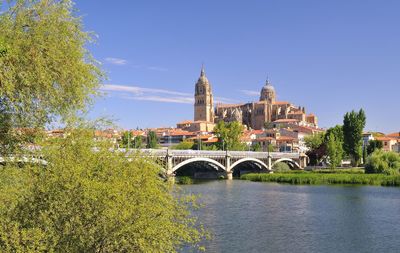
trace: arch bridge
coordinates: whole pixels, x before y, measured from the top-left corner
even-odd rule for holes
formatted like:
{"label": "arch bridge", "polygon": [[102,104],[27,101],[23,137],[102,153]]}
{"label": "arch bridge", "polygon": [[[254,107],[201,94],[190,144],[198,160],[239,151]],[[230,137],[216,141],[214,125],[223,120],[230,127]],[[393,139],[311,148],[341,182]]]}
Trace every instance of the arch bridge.
{"label": "arch bridge", "polygon": [[150,149],[143,149],[139,151],[146,156],[155,157],[162,165],[166,172],[167,176],[174,176],[183,168],[190,168],[196,174],[201,176],[201,173],[206,173],[202,170],[206,167],[214,171],[217,175],[232,179],[234,175],[240,175],[241,173],[254,172],[262,172],[269,173],[273,171],[274,165],[280,162],[287,163],[291,169],[302,169],[307,166],[308,157],[302,153],[263,152],[241,151],[212,151],[190,150],[172,150]]}

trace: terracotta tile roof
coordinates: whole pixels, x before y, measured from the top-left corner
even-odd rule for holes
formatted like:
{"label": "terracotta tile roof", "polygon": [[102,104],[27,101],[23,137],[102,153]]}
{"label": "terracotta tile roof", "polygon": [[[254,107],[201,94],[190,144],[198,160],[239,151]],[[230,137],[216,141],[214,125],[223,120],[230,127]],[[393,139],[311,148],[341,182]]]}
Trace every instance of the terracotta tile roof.
{"label": "terracotta tile roof", "polygon": [[146,132],[141,130],[132,130],[130,131],[132,136],[142,136],[146,135]]}
{"label": "terracotta tile roof", "polygon": [[194,136],[195,134],[195,133],[187,131],[181,130],[173,130],[171,131],[167,131],[165,134],[165,136]]}
{"label": "terracotta tile roof", "polygon": [[185,120],[177,123],[178,124],[190,124],[194,122],[191,120]]}
{"label": "terracotta tile roof", "polygon": [[400,138],[400,132],[397,132],[393,133],[386,135],[390,137]]}
{"label": "terracotta tile roof", "polygon": [[255,141],[270,141],[275,140],[275,138],[269,137],[258,137],[260,138],[256,138]]}
{"label": "terracotta tile roof", "polygon": [[293,141],[298,139],[292,137],[286,136],[281,136],[277,138],[277,141]]}
{"label": "terracotta tile roof", "polygon": [[376,140],[383,141],[388,141],[397,140],[397,138],[385,136],[380,136],[382,137],[375,137]]}
{"label": "terracotta tile roof", "polygon": [[274,102],[273,103],[273,104],[278,105],[286,105],[291,103],[284,101],[276,101]]}
{"label": "terracotta tile roof", "polygon": [[250,134],[257,134],[255,135],[260,134],[261,134],[265,131],[261,130],[252,130],[251,129]]}

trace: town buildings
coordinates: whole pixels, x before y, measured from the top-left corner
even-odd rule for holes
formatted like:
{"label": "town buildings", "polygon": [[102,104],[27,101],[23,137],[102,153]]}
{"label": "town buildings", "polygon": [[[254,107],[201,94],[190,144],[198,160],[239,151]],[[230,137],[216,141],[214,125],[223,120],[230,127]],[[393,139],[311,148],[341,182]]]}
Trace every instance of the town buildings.
{"label": "town buildings", "polygon": [[295,125],[318,128],[318,117],[311,113],[307,115],[305,107],[296,106],[290,102],[282,101],[278,101],[275,89],[267,79],[265,85],[261,89],[259,101],[237,104],[217,104],[214,110],[212,87],[205,73],[204,67],[202,67],[200,75],[195,85],[194,104],[194,120],[190,121],[186,120],[177,124],[177,127],[191,131],[212,131],[214,124],[221,120],[227,122],[237,121],[242,123],[248,129],[252,129],[259,130],[264,128],[269,124],[273,124],[277,125],[289,123]]}

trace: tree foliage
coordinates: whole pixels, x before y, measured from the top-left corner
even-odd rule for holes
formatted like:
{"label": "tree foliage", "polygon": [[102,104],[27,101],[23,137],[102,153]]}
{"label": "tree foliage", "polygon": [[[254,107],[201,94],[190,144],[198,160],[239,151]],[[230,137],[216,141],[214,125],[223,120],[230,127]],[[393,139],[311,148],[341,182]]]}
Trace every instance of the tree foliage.
{"label": "tree foliage", "polygon": [[384,148],[383,147],[383,142],[378,140],[370,140],[368,143],[367,150],[366,150],[368,155],[372,154],[375,150],[380,149]]}
{"label": "tree foliage", "polygon": [[333,131],[331,131],[327,139],[328,139],[326,144],[327,148],[327,155],[329,156],[329,160],[331,169],[335,169],[337,167],[341,165],[342,158],[343,154],[343,150],[342,146],[343,144],[340,139],[340,138],[335,135]]}
{"label": "tree foliage", "polygon": [[310,150],[314,150],[319,148],[324,142],[325,137],[325,133],[324,132],[320,132],[313,135],[309,135],[304,137],[305,144]]}
{"label": "tree foliage", "polygon": [[366,117],[364,111],[360,108],[359,112],[351,111],[350,113],[346,113],[344,117],[343,126],[344,143],[343,147],[347,155],[351,156],[354,164],[356,166],[358,165],[362,156],[362,135],[366,122]]}
{"label": "tree foliage", "polygon": [[179,150],[184,150],[193,149],[193,148],[195,144],[193,141],[188,141],[184,140],[184,141],[178,144],[174,145],[169,148]]}
{"label": "tree foliage", "polygon": [[22,169],[7,166],[0,168],[0,252],[174,252],[183,244],[195,244],[201,240],[204,233],[189,212],[193,198],[179,194],[172,185],[165,182],[159,176],[159,167],[150,160],[134,156],[132,160],[126,159],[125,154],[112,152],[110,143],[104,142],[93,143],[92,131],[76,130],[68,132],[67,138],[54,139],[51,144],[44,145],[41,152],[47,163],[46,167],[36,165],[26,166]]}
{"label": "tree foliage", "polygon": [[367,162],[365,168],[366,173],[381,173],[391,175],[398,175],[400,171],[400,154],[393,152],[387,152],[378,149],[372,153],[370,157],[368,157]]}
{"label": "tree foliage", "polygon": [[344,140],[343,131],[343,127],[339,125],[334,126],[336,127],[329,128],[326,132],[324,140],[324,144],[326,145],[326,151],[329,158],[331,168],[333,169],[341,165],[341,162],[343,158],[343,138]]}
{"label": "tree foliage", "polygon": [[[96,94],[96,90],[103,75],[96,62],[85,47],[88,42],[92,41],[92,34],[83,31],[81,19],[74,14],[72,0],[10,0],[8,4],[3,6],[4,11],[0,15],[0,105],[2,112],[8,115],[9,124],[13,127],[38,127],[42,126],[58,116],[65,117],[71,113],[84,108],[91,99],[90,95]],[[6,1],[0,0],[0,4]]]}
{"label": "tree foliage", "polygon": [[244,150],[246,149],[246,145],[242,143],[241,143],[240,139],[243,133],[244,129],[243,125],[239,122],[235,121],[226,123],[222,120],[217,123],[217,124],[214,129],[215,135],[219,137],[218,146],[219,149],[230,150]]}
{"label": "tree foliage", "polygon": [[147,137],[147,143],[146,147],[149,148],[157,148],[158,144],[158,141],[156,133],[153,131],[149,131]]}
{"label": "tree foliage", "polygon": [[324,144],[325,137],[325,133],[324,132],[320,132],[313,135],[305,136],[304,140],[305,142],[306,147],[308,147],[308,149],[307,154],[310,159],[310,165],[316,165],[318,164],[320,159],[324,157],[326,154],[326,147]]}

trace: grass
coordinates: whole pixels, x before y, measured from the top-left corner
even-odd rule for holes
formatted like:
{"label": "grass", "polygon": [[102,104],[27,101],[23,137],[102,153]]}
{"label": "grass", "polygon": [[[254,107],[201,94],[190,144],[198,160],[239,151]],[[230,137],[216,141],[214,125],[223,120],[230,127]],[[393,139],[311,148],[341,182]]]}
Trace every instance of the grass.
{"label": "grass", "polygon": [[193,179],[191,177],[185,176],[178,176],[180,177],[176,177],[176,183],[178,184],[185,185],[189,185],[194,183]]}
{"label": "grass", "polygon": [[340,169],[338,173],[333,172],[331,173],[319,172],[308,172],[284,173],[262,174],[246,174],[240,177],[241,179],[259,182],[273,182],[295,184],[306,184],[310,185],[323,184],[341,184],[364,185],[398,186],[400,186],[400,176],[392,176],[380,174],[365,174],[355,171],[355,173],[346,172],[344,173]]}

